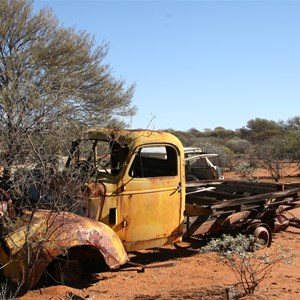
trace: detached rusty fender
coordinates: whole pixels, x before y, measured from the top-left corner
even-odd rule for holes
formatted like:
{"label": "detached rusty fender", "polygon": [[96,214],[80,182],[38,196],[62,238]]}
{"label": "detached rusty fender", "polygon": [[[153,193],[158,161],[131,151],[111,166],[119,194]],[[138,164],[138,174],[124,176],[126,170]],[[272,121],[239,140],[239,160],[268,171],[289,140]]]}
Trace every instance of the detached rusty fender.
{"label": "detached rusty fender", "polygon": [[66,255],[71,248],[81,246],[90,246],[99,250],[108,266],[113,269],[125,264],[128,260],[127,255],[120,240],[116,234],[111,228],[104,224],[81,216],[66,212],[35,211],[37,212],[26,212],[21,218],[16,220],[15,226],[12,233],[7,235],[1,239],[0,256],[0,262],[3,270],[4,276],[16,283],[22,283],[24,289],[30,289],[38,282],[41,276],[50,262],[60,255]]}

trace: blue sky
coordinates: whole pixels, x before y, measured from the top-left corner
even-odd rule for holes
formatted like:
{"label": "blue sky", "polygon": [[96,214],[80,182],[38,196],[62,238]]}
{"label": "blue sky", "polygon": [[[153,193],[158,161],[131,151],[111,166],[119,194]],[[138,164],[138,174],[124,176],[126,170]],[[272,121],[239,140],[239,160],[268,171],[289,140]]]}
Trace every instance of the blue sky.
{"label": "blue sky", "polygon": [[47,6],[51,8],[63,26],[72,26],[79,30],[85,30],[94,35],[97,43],[108,42],[110,46],[105,62],[110,63],[115,78],[124,78],[128,84],[136,83],[136,91],[132,102],[138,107],[137,115],[130,119],[132,128],[166,129],[187,130],[194,127],[199,130],[212,129],[221,126],[227,129],[236,129],[246,126],[248,119],[263,118],[276,121],[288,119],[300,115],[300,1],[257,1],[244,0],[230,1],[182,1],[137,1],[121,0],[117,1],[91,0],[35,0],[34,9]]}

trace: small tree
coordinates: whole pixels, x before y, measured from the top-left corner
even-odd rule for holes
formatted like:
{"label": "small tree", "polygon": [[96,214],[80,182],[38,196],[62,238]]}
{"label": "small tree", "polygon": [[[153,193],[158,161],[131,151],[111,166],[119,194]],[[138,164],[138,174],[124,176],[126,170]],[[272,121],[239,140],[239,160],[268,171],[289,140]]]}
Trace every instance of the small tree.
{"label": "small tree", "polygon": [[252,146],[250,142],[246,140],[240,139],[236,137],[236,138],[231,139],[226,142],[225,145],[235,153],[238,154],[244,154],[248,153]]}
{"label": "small tree", "polygon": [[0,187],[8,191],[16,205],[35,209],[46,204],[52,209],[74,211],[81,196],[81,189],[84,183],[77,171],[59,174],[56,169],[56,156],[68,156],[72,139],[81,137],[78,132],[89,126],[105,126],[112,125],[116,127],[124,125],[117,117],[135,114],[135,108],[131,103],[134,90],[134,85],[127,87],[125,81],[114,79],[109,65],[102,63],[108,51],[108,45],[104,43],[99,46],[95,45],[94,38],[88,33],[60,26],[52,11],[48,9],[43,9],[34,14],[31,0],[0,0],[0,176]]}
{"label": "small tree", "polygon": [[285,153],[287,153],[290,159],[294,159],[296,161],[300,162],[300,151],[299,147],[300,143],[300,130],[290,130],[286,135],[284,139],[284,145],[283,145]]}
{"label": "small tree", "polygon": [[255,153],[259,164],[265,169],[269,172],[273,179],[277,182],[283,177],[284,173],[284,166],[285,166],[293,161],[289,156],[287,152],[285,152],[284,145],[284,140],[279,138],[273,138],[267,140],[263,143],[259,144],[256,148]]}
{"label": "small tree", "polygon": [[282,136],[283,132],[283,128],[277,123],[275,121],[264,119],[258,118],[247,121],[247,126],[241,129],[240,128],[241,138],[242,138],[252,142],[254,144],[263,142],[272,137],[275,137]]}
{"label": "small tree", "polygon": [[[28,233],[31,229],[31,220],[38,208],[46,208],[56,216],[62,211],[78,211],[81,205],[84,184],[93,171],[82,176],[80,169],[58,170],[56,156],[68,156],[72,139],[80,137],[79,131],[90,126],[108,126],[121,127],[125,124],[119,117],[132,116],[135,112],[135,108],[131,103],[135,85],[127,86],[125,81],[114,78],[110,66],[104,63],[108,50],[108,43],[96,45],[93,36],[86,32],[60,26],[58,21],[50,9],[43,9],[33,14],[33,0],[0,0],[0,164],[0,187],[9,192],[18,214],[24,208],[30,208],[31,214],[28,224]],[[41,250],[39,242],[31,243],[26,236],[27,248],[22,250],[29,266],[33,268],[36,258],[29,253],[37,253]],[[18,219],[11,219],[0,226],[0,237],[4,237],[5,231],[14,233],[14,228],[18,228]]]}
{"label": "small tree", "polygon": [[99,46],[95,45],[94,38],[88,33],[81,31],[77,32],[74,28],[67,28],[61,27],[50,9],[43,9],[33,15],[31,0],[0,0],[0,129],[2,158],[4,166],[9,168],[20,156],[24,156],[30,147],[28,138],[30,134],[31,141],[36,145],[36,135],[51,136],[53,138],[47,140],[54,144],[58,144],[57,131],[63,128],[69,128],[69,124],[80,126],[92,125],[104,126],[110,124],[121,126],[122,122],[117,122],[116,116],[133,116],[135,109],[131,104],[134,88],[133,84],[127,88],[124,80],[116,80],[113,76],[109,65],[102,63],[108,51],[108,45],[104,43]]}

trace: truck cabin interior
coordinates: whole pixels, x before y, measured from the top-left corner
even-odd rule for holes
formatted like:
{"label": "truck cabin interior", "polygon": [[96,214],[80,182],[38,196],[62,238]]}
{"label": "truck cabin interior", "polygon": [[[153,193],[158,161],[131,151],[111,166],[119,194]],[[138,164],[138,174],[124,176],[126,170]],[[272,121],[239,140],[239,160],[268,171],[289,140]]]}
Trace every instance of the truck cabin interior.
{"label": "truck cabin interior", "polygon": [[145,178],[148,177],[173,176],[177,176],[177,155],[176,151],[173,147],[169,146],[147,146],[140,149],[139,150],[136,155],[133,163],[130,169],[129,173],[131,177]]}
{"label": "truck cabin interior", "polygon": [[85,139],[81,140],[77,140],[73,142],[71,152],[70,150],[70,155],[66,164],[67,167],[74,165],[75,167],[89,169],[86,167],[90,166],[94,170],[107,173],[107,174],[116,175],[120,172],[125,162],[128,155],[129,149],[128,144],[122,144],[117,141],[113,141],[90,139]]}
{"label": "truck cabin interior", "polygon": [[[73,142],[72,150],[70,151],[71,155],[67,162],[67,166],[73,165],[79,168],[89,169],[87,166],[92,166],[93,170],[106,173],[114,176],[119,174],[120,171],[127,161],[129,150],[128,144],[122,144],[117,141],[112,141],[92,140],[88,139],[86,140],[77,140]],[[176,149],[170,146],[160,145],[143,146],[135,153],[135,157],[129,171],[129,176],[136,178],[156,177],[165,176],[176,176],[178,168],[177,154]]]}

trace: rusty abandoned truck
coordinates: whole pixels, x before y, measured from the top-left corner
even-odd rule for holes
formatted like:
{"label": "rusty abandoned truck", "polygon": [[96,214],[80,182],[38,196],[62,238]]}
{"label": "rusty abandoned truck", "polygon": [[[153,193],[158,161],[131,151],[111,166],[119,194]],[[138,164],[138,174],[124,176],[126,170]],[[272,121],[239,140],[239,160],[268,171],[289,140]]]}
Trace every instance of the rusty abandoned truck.
{"label": "rusty abandoned truck", "polygon": [[[175,243],[192,236],[227,233],[247,233],[263,240],[269,246],[272,240],[272,233],[286,228],[291,225],[300,226],[297,220],[287,218],[284,212],[299,206],[300,194],[300,185],[283,185],[267,183],[255,183],[225,180],[213,177],[204,181],[194,177],[186,181],[186,161],[184,148],[179,140],[172,134],[158,131],[142,130],[91,129],[87,131],[84,138],[74,141],[66,166],[79,168],[83,177],[90,174],[84,185],[85,200],[80,215],[68,212],[48,210],[24,211],[10,222],[15,223],[14,230],[9,230],[2,221],[0,256],[2,277],[16,284],[21,284],[24,290],[32,288],[47,274],[57,281],[67,284],[77,280],[85,267],[91,262],[113,269],[117,268],[129,262],[127,253],[143,249],[156,248]],[[10,195],[6,195],[7,214]]]}

